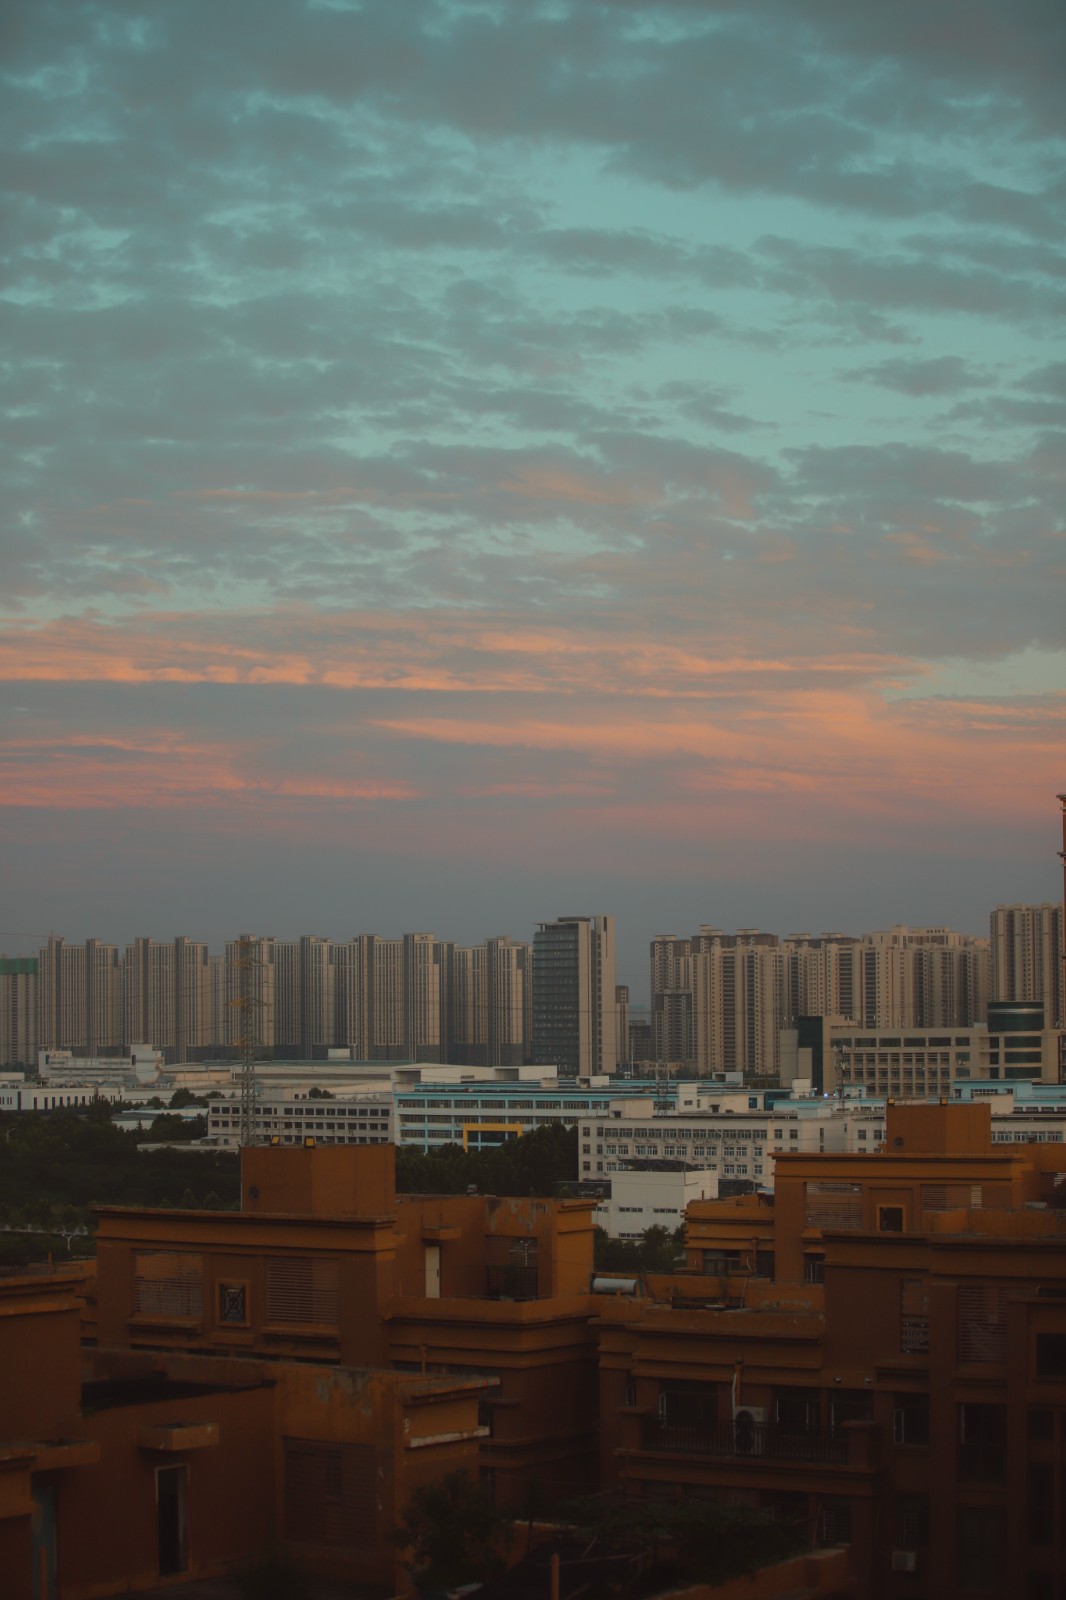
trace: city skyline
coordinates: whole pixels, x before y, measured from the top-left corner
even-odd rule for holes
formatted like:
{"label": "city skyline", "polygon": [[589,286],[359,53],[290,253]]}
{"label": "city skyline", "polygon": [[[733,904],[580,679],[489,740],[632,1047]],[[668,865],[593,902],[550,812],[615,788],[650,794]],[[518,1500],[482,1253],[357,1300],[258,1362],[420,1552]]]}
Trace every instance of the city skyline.
{"label": "city skyline", "polygon": [[775,1078],[781,1069],[782,1030],[804,1017],[848,1020],[862,1028],[957,1028],[984,1024],[990,1001],[1040,1004],[1047,1029],[1062,1028],[1065,1014],[1063,904],[998,906],[990,913],[988,937],[939,926],[782,936],[749,928],[730,932],[704,924],[693,936],[657,935],[648,942],[650,989],[618,982],[613,916],[567,916],[537,925],[531,942],[491,936],[473,946],[419,931],[393,939],[370,933],[336,941],[320,936],[236,936],[218,954],[184,934],[165,940],[143,935],[123,946],[96,938],[78,943],[53,934],[34,957],[0,956],[0,1064],[33,1063],[39,1048],[105,1056],[146,1044],[164,1051],[169,1062],[236,1046],[243,1024],[233,1007],[248,983],[255,998],[255,1038],[268,1055],[306,1060],[339,1046],[359,1060],[449,1061],[484,1067],[548,1063],[565,1076],[590,1076],[642,1059],[666,1061],[701,1074],[738,1070]]}
{"label": "city skyline", "polygon": [[1056,792],[1066,786],[1061,469],[1066,443],[1062,254],[1066,12],[1050,0],[901,0],[895,7],[831,0],[688,1],[286,0],[131,10],[118,0],[22,4],[4,58],[10,257],[3,297],[8,370],[0,620],[0,787],[5,833],[1,948],[29,948],[50,928],[129,941],[152,923],[220,943],[237,928],[442,929],[466,943],[490,929],[516,937],[559,908],[603,907],[619,920],[619,978],[638,982],[641,939],[700,924],[797,930],[941,923],[976,933],[993,905],[1058,898]]}
{"label": "city skyline", "polygon": [[[472,949],[495,943],[533,949],[539,920],[507,933],[487,933],[484,926],[460,935],[450,923],[441,928],[378,927],[374,932],[308,930],[270,924],[267,928],[238,930],[229,926],[210,938],[201,929],[177,934],[159,928],[149,933],[139,921],[133,932],[121,935],[96,923],[84,934],[60,927],[32,933],[0,930],[0,957],[37,957],[50,939],[58,939],[69,948],[80,948],[91,942],[118,951],[121,957],[144,944],[166,951],[179,944],[221,957],[239,937],[295,946],[307,941],[341,947],[364,941],[401,946],[406,938],[429,938],[443,945]],[[980,929],[954,927],[945,919],[833,927],[808,924],[785,928],[760,927],[753,922],[726,924],[698,916],[690,923],[653,931],[644,926],[626,928],[612,913],[609,918],[615,929],[616,981],[630,990],[633,1005],[649,1006],[655,990],[655,979],[649,980],[649,960],[654,970],[657,946],[668,940],[684,942],[693,927],[730,936],[750,932],[779,943],[827,939],[862,940],[901,929],[912,934],[941,930],[967,941],[982,941],[990,945],[989,958],[994,958],[996,938],[1003,938],[1001,913],[1041,911],[1061,920],[1064,902],[1060,895],[1033,902],[1011,901],[988,907]]]}

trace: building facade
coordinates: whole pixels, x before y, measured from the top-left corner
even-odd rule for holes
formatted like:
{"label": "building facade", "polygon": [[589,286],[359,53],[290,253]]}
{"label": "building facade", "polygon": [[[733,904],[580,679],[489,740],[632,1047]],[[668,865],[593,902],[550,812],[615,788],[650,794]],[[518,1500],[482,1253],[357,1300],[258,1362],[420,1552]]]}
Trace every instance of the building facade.
{"label": "building facade", "polygon": [[560,1076],[572,1078],[614,1073],[617,1069],[615,928],[613,915],[589,917],[566,917],[537,925],[533,945],[533,1058],[536,1063],[557,1065]]}
{"label": "building facade", "polygon": [[29,1067],[36,1061],[38,1046],[38,957],[0,957],[0,1067]]}
{"label": "building facade", "polygon": [[1001,905],[992,912],[990,922],[991,968],[991,999],[998,1001],[1026,1001],[1043,1005],[1046,1024],[1051,1027],[1066,1027],[1066,948],[1063,931],[1063,904],[1045,903],[1040,905]]}

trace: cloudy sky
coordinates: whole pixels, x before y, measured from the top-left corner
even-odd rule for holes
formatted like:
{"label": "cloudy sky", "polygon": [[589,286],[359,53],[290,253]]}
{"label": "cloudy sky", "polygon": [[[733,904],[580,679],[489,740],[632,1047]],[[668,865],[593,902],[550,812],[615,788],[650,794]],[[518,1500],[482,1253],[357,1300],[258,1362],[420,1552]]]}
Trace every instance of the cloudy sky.
{"label": "cloudy sky", "polygon": [[0,948],[28,950],[49,927],[73,937],[393,932],[422,927],[465,941],[573,911],[617,913],[624,972],[642,990],[647,938],[707,922],[793,931],[939,921],[979,932],[996,901],[1058,896],[1056,790],[1066,788],[1064,605],[1066,7],[1052,0],[207,0],[27,0],[5,7],[4,481],[0,632],[4,864]]}

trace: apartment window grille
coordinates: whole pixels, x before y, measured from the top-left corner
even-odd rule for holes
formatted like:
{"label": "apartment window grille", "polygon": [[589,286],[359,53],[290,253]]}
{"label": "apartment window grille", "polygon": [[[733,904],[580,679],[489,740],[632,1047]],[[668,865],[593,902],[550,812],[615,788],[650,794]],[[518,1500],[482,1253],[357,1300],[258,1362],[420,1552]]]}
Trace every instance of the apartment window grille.
{"label": "apartment window grille", "polygon": [[900,1283],[900,1349],[903,1354],[927,1353],[929,1346],[929,1317],[927,1280],[919,1278],[903,1278]]}
{"label": "apartment window grille", "polygon": [[270,1323],[304,1324],[336,1327],[339,1318],[338,1266],[336,1260],[294,1257],[267,1260],[267,1318]]}
{"label": "apartment window grille", "polygon": [[1004,1290],[997,1286],[973,1284],[960,1287],[958,1305],[959,1359],[964,1363],[1005,1363],[1007,1352],[1006,1302]]}
{"label": "apartment window grille", "polygon": [[862,1229],[862,1187],[857,1184],[840,1184],[808,1182],[806,1186],[806,1226],[838,1231],[853,1231]]}
{"label": "apartment window grille", "polygon": [[165,1317],[201,1318],[203,1310],[203,1280],[202,1257],[198,1254],[179,1252],[137,1252],[134,1258],[134,1280],[133,1307],[135,1315]]}
{"label": "apartment window grille", "polygon": [[822,1500],[819,1516],[819,1539],[822,1546],[833,1546],[850,1544],[851,1538],[851,1513],[850,1502],[842,1497],[835,1497]]}
{"label": "apartment window grille", "polygon": [[219,1282],[217,1286],[218,1306],[218,1320],[220,1324],[248,1326],[248,1286],[246,1282]]}
{"label": "apartment window grille", "polygon": [[373,1446],[348,1444],[335,1445],[290,1438],[284,1439],[285,1538],[293,1543],[349,1547],[372,1545],[376,1538],[376,1461]]}

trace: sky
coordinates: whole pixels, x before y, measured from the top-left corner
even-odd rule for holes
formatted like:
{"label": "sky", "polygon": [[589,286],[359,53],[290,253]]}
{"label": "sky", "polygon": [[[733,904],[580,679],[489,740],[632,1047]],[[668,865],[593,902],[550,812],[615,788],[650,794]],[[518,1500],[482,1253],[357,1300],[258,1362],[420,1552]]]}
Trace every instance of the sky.
{"label": "sky", "polygon": [[0,548],[0,799],[5,807],[0,949],[32,950],[49,929],[78,938],[328,934],[422,930],[468,942],[567,914],[616,914],[622,976],[641,990],[653,934],[755,925],[781,933],[939,923],[980,933],[994,904],[1060,896],[1058,791],[1066,789],[1066,252],[1066,6],[1050,0],[502,0],[170,0],[8,0],[3,44],[3,542]]}

